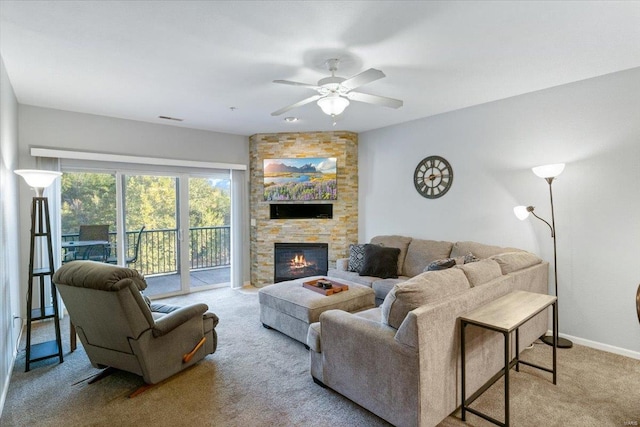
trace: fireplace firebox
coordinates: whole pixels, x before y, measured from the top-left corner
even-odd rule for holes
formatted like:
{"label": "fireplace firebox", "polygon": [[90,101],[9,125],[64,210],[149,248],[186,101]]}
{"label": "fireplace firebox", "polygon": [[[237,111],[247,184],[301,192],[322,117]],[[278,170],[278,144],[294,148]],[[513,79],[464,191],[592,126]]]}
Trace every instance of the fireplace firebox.
{"label": "fireplace firebox", "polygon": [[326,275],[328,270],[328,244],[324,243],[275,243],[274,251],[274,282],[278,282],[316,275]]}

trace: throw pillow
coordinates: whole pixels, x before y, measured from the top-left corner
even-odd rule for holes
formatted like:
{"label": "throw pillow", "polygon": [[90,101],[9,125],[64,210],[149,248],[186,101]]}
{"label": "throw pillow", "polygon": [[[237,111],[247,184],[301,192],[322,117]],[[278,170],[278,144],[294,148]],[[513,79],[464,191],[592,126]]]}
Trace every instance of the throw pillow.
{"label": "throw pillow", "polygon": [[456,262],[456,265],[461,265],[479,261],[481,259],[477,257],[470,252],[466,255],[462,256],[458,256],[454,258]]}
{"label": "throw pillow", "polygon": [[473,253],[470,252],[463,257],[463,264],[466,264],[479,261],[480,259],[476,257]]}
{"label": "throw pillow", "polygon": [[388,278],[397,278],[398,258],[400,254],[400,249],[396,248],[385,247],[373,244],[364,244],[364,263],[359,273],[360,276],[372,276],[385,279]]}
{"label": "throw pillow", "polygon": [[350,244],[350,251],[348,263],[348,271],[353,272],[360,272],[364,263],[364,244]]}
{"label": "throw pillow", "polygon": [[413,238],[408,237],[393,235],[388,236],[376,236],[371,239],[370,244],[374,244],[386,247],[396,248],[400,249],[400,255],[398,256],[398,260],[397,275],[403,274],[404,268],[404,262],[407,252],[408,247]]}
{"label": "throw pillow", "polygon": [[447,269],[452,267],[456,265],[456,260],[452,258],[444,258],[446,259],[442,259],[436,260],[430,263],[424,270],[424,272],[429,271],[435,271]]}

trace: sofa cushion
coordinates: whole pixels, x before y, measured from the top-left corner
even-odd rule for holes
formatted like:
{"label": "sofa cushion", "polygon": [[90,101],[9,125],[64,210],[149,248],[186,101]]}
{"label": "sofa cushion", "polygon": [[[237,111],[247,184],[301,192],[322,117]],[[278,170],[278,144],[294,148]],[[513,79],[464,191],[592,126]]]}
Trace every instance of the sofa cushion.
{"label": "sofa cushion", "polygon": [[403,269],[408,247],[413,238],[408,237],[393,235],[388,236],[377,236],[371,239],[370,243],[380,245],[386,247],[391,247],[400,249],[400,253],[398,257],[397,271],[397,275],[403,274]]}
{"label": "sofa cushion", "polygon": [[507,274],[519,270],[541,263],[543,261],[533,253],[522,251],[516,252],[508,252],[492,256],[491,259],[496,261],[499,265],[503,274]]}
{"label": "sofa cushion", "polygon": [[403,283],[396,284],[386,297],[381,307],[381,312],[382,322],[396,329],[401,325],[408,312],[413,310],[422,305],[434,302],[453,294],[461,292],[470,288],[470,284],[462,270],[454,269],[426,272],[412,278]]}
{"label": "sofa cushion", "polygon": [[463,271],[471,286],[474,287],[490,281],[503,275],[499,264],[495,260],[489,259],[484,259],[479,261],[456,266],[456,269],[459,269]]}
{"label": "sofa cushion", "polygon": [[360,272],[364,263],[364,244],[351,244],[349,250],[350,254],[349,255],[347,271],[356,272]]}
{"label": "sofa cushion", "polygon": [[420,239],[413,239],[409,245],[404,263],[404,275],[412,277],[422,273],[427,266],[433,261],[440,259],[449,258],[453,244],[451,242]]}
{"label": "sofa cushion", "polygon": [[327,276],[331,278],[343,279],[349,281],[371,287],[374,281],[380,280],[379,278],[370,276],[360,276],[359,273],[335,269],[328,269]]}
{"label": "sofa cushion", "polygon": [[521,251],[520,249],[514,248],[507,248],[468,241],[463,241],[461,242],[456,242],[453,247],[449,256],[453,258],[466,255],[470,252],[474,254],[475,256],[483,259],[495,255],[507,252]]}
{"label": "sofa cushion", "polygon": [[397,272],[398,258],[400,254],[400,249],[393,247],[389,247],[379,246],[375,244],[364,244],[364,262],[359,274],[362,276],[372,276],[379,277],[384,279],[389,278],[397,278],[398,276]]}

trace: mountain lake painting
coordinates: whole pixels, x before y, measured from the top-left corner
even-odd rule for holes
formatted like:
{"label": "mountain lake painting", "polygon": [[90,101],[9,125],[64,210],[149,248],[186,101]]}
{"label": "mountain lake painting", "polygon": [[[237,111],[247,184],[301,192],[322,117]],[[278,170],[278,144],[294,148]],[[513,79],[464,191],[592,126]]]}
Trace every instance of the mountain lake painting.
{"label": "mountain lake painting", "polygon": [[267,159],[263,160],[264,172],[264,200],[269,201],[301,201],[324,200],[337,200],[336,158],[292,158],[288,159]]}

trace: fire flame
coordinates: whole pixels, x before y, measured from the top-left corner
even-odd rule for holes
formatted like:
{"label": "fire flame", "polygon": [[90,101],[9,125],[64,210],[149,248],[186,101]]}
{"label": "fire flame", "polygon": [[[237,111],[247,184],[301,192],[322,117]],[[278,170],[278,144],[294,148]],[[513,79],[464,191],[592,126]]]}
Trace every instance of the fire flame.
{"label": "fire flame", "polygon": [[309,266],[310,265],[305,259],[303,255],[296,255],[290,262],[291,269],[292,268],[304,268]]}

